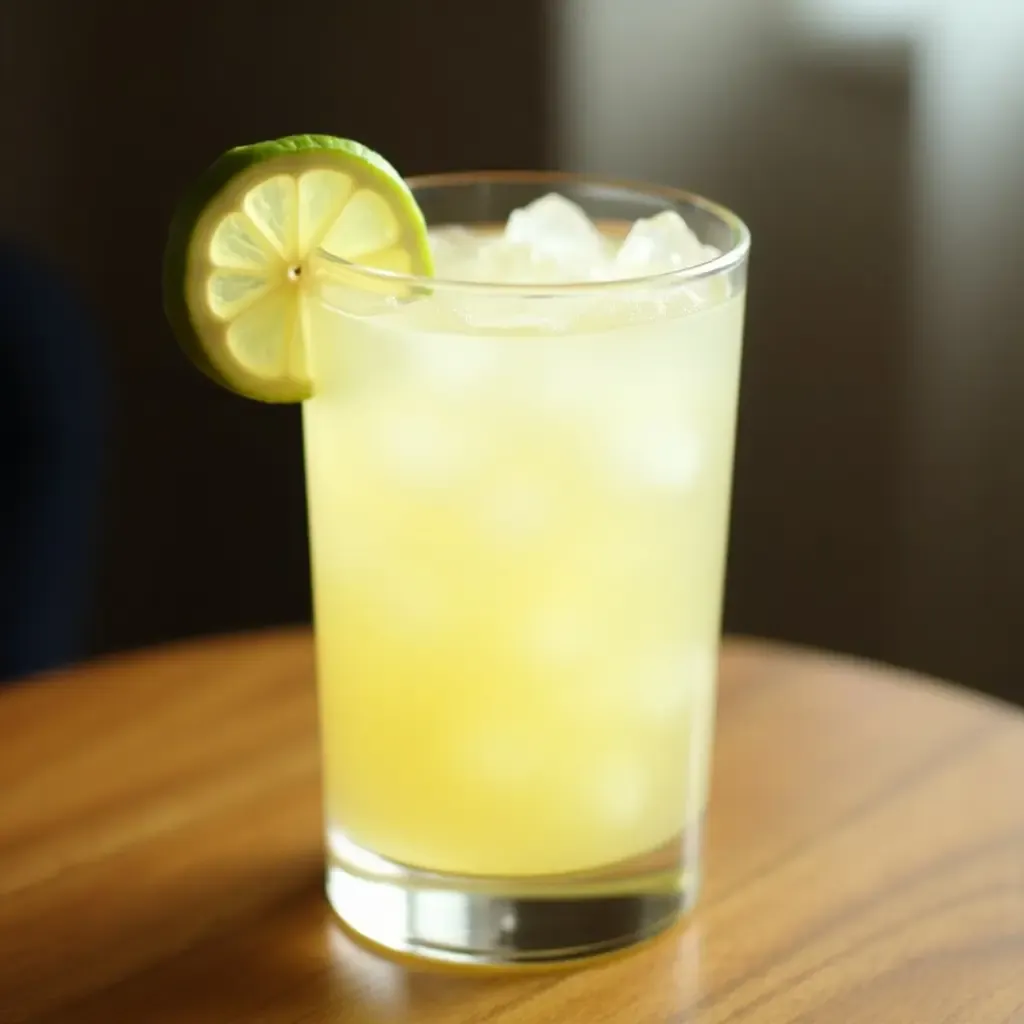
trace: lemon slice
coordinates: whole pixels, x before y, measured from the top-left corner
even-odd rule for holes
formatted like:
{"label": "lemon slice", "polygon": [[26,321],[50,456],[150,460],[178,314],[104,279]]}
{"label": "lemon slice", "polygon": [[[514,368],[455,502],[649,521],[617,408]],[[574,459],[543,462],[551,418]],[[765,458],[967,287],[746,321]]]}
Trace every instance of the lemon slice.
{"label": "lemon slice", "polygon": [[424,218],[405,182],[387,161],[360,143],[321,135],[303,135],[231,149],[208,169],[174,214],[164,263],[164,299],[166,312],[183,348],[202,370],[223,386],[246,396],[270,402],[299,402],[314,393],[309,368],[311,318],[306,304],[317,297],[317,278],[323,278],[323,258],[315,272],[319,251],[358,265],[405,274],[430,275],[432,268]]}

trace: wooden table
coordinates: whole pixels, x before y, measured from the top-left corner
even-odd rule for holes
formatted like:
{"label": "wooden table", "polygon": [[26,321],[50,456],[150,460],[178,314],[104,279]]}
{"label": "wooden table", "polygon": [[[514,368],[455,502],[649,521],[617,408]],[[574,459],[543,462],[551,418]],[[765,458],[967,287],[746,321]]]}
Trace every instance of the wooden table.
{"label": "wooden table", "polygon": [[58,1024],[314,1024],[522,1022],[622,1024],[996,1024],[1024,1020],[1024,714],[946,686],[876,666],[762,643],[732,642],[724,657],[707,879],[703,901],[688,923],[639,952],[585,971],[486,979],[407,969],[364,952],[337,930],[322,899],[312,650],[306,631],[291,631],[182,645],[104,661],[0,694],[0,1021]]}

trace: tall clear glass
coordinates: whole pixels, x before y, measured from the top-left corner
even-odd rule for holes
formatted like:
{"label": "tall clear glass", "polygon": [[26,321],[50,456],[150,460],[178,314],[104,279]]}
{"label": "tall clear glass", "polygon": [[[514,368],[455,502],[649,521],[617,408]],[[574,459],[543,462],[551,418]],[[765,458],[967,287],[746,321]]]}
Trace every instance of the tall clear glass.
{"label": "tall clear glass", "polygon": [[570,960],[627,946],[663,930],[695,901],[701,873],[701,834],[707,797],[748,246],[748,231],[731,212],[687,193],[546,174],[436,176],[411,183],[429,223],[496,231],[512,211],[553,190],[577,202],[608,235],[621,235],[634,220],[671,208],[723,254],[702,266],[635,280],[530,287],[421,279],[351,266],[321,253],[322,304],[307,313],[320,319],[311,356],[316,395],[303,407],[322,732],[329,900],[348,928],[386,949],[447,961],[496,964]]}

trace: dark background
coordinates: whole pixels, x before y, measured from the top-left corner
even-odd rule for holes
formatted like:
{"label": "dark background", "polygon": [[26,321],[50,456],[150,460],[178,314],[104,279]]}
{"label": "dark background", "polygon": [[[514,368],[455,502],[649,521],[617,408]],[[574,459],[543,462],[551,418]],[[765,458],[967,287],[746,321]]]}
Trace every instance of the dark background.
{"label": "dark background", "polygon": [[200,634],[305,620],[310,612],[298,410],[243,402],[207,383],[179,355],[161,314],[159,268],[166,227],[178,195],[206,164],[230,145],[309,130],[357,138],[386,154],[406,174],[456,169],[557,167],[657,180],[706,192],[742,213],[754,234],[725,628],[808,643],[905,664],[1024,701],[1024,651],[1016,640],[1024,608],[1024,299],[1020,204],[1024,195],[1024,153],[1011,143],[1024,107],[1024,78],[1013,55],[1024,46],[1024,19],[1007,5],[869,3],[865,0],[718,0],[714,3],[601,0],[516,0],[368,3],[195,0],[145,5],[119,0],[8,0],[0,10],[0,233],[46,257],[83,297],[97,324],[110,383],[108,446],[80,656]]}

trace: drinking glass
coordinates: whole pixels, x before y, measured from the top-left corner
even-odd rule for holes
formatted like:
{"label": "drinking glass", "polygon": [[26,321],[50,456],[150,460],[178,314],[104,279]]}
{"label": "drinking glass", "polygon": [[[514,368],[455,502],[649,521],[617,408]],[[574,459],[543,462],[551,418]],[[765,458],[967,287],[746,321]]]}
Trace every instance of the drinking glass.
{"label": "drinking glass", "polygon": [[732,212],[687,192],[551,174],[485,173],[424,178],[410,183],[439,246],[460,244],[459,229],[497,233],[511,212],[552,191],[579,203],[609,240],[623,237],[636,219],[677,210],[712,252],[700,266],[631,279],[531,285],[412,277],[354,266],[325,254],[311,364],[316,393],[303,410],[322,733],[328,897],[343,922],[364,939],[390,950],[454,962],[497,964],[571,960],[623,947],[662,931],[695,901],[701,874],[701,835],[707,799],[749,235]]}

